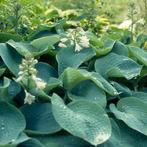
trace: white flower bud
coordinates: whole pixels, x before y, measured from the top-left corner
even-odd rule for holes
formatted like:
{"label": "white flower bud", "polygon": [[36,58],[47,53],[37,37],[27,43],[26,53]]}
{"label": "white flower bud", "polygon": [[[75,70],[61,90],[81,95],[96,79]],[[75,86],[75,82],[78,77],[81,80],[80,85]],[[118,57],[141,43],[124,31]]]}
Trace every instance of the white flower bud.
{"label": "white flower bud", "polygon": [[37,86],[37,88],[42,89],[44,89],[46,86],[46,82],[45,82],[41,79],[34,76],[35,77],[32,77],[35,82]]}
{"label": "white flower bud", "polygon": [[24,76],[20,76],[14,81],[18,82],[22,81],[22,80]]}
{"label": "white flower bud", "polygon": [[24,74],[24,73],[25,72],[21,71],[17,74],[20,76]]}
{"label": "white flower bud", "polygon": [[24,100],[24,104],[29,104],[30,106],[33,102],[34,104],[35,98],[35,96],[31,94],[26,91],[25,90],[26,95]]}
{"label": "white flower bud", "polygon": [[66,38],[62,38],[60,41],[64,43],[68,41],[68,39]]}
{"label": "white flower bud", "polygon": [[58,46],[62,48],[68,47],[64,44],[62,43],[61,43],[59,43]]}
{"label": "white flower bud", "polygon": [[80,42],[79,43],[82,47],[87,48],[89,47],[89,38],[88,40],[87,36],[81,36],[80,38],[79,36]]}
{"label": "white flower bud", "polygon": [[82,48],[77,42],[75,45],[75,52],[79,52],[83,49]]}

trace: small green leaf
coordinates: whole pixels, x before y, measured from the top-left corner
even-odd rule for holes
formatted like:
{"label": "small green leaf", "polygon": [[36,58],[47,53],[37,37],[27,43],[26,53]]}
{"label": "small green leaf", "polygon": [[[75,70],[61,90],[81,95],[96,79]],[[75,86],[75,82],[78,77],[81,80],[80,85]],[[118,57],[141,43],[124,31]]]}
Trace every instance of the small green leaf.
{"label": "small green leaf", "polygon": [[115,43],[115,41],[110,39],[104,39],[106,40],[99,39],[97,40],[95,41],[97,42],[91,41],[92,43],[92,47],[96,53],[97,56],[100,56],[108,54],[112,49]]}

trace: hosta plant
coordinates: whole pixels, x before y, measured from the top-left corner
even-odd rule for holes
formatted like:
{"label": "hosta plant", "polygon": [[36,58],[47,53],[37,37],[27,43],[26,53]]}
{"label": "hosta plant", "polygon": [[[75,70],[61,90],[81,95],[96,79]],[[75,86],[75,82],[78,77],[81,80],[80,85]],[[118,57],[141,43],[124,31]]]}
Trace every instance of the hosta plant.
{"label": "hosta plant", "polygon": [[57,25],[53,29],[36,31],[27,42],[18,42],[11,40],[0,44],[0,124],[0,147],[23,147],[27,146],[34,147],[66,147],[90,147],[94,146],[101,147],[145,147],[147,143],[147,79],[147,53],[145,49],[146,35],[139,36],[135,42],[128,41],[129,36],[125,35],[117,35],[117,33],[104,35],[100,38],[89,32],[85,32],[82,28],[78,28],[66,31],[62,29]]}

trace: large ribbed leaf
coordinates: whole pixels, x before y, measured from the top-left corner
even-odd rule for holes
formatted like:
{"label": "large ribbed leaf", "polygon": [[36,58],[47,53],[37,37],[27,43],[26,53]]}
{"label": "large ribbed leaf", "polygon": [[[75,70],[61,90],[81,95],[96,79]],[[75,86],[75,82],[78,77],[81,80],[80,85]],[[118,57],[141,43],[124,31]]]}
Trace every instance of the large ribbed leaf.
{"label": "large ribbed leaf", "polygon": [[9,45],[9,48],[6,44],[2,43],[1,45],[0,43],[0,55],[2,59],[11,72],[16,76],[18,75],[19,69],[19,65],[21,62],[22,58],[23,57],[19,55],[16,50],[15,50],[11,47]]}
{"label": "large ribbed leaf", "polygon": [[0,104],[0,145],[6,145],[11,142],[13,142],[17,139],[19,135],[25,128],[25,119],[21,112],[15,107],[5,102],[1,101]]}
{"label": "large ribbed leaf", "polygon": [[137,98],[129,97],[131,98],[124,98],[119,101],[117,105],[117,109],[114,104],[111,104],[110,107],[111,111],[113,112],[116,117],[117,118],[123,121],[131,128],[138,131],[143,134],[147,136],[147,111],[146,107],[147,109],[147,104],[143,102]]}
{"label": "large ribbed leaf", "polygon": [[113,86],[107,81],[98,73],[94,72],[89,72],[85,70],[76,69],[72,68],[67,68],[61,76],[60,78],[62,79],[64,87],[69,90],[76,86],[79,82],[86,80],[90,80],[94,82],[97,86],[105,91],[111,95],[117,95],[117,92]]}
{"label": "large ribbed leaf", "polygon": [[61,131],[61,128],[57,123],[54,118],[52,114],[51,105],[50,103],[35,103],[31,105],[26,105],[22,107],[21,106],[21,110],[24,115],[26,119],[26,128],[27,132],[31,133],[32,134],[51,134],[59,131],[60,129]]}
{"label": "large ribbed leaf", "polygon": [[129,46],[129,50],[132,56],[136,58],[138,58],[136,59],[144,65],[147,66],[147,52],[144,50],[140,48],[132,46]]}
{"label": "large ribbed leaf", "polygon": [[95,64],[95,68],[96,72],[97,72],[104,76],[105,77],[123,77],[129,80],[130,79],[139,75],[141,71],[141,66],[136,63],[136,62],[129,58],[124,56],[118,55],[114,53],[111,53],[106,56],[98,59],[97,60]]}
{"label": "large ribbed leaf", "polygon": [[99,105],[85,101],[76,101],[71,103],[67,106],[66,106],[61,98],[55,94],[54,94],[51,100],[52,104],[52,108],[53,114],[56,120],[60,125],[62,128],[69,132],[73,135],[81,138],[96,146],[97,145],[102,143],[109,139],[109,138],[111,135],[111,126],[110,121],[107,115],[103,109]]}
{"label": "large ribbed leaf", "polygon": [[69,47],[62,49],[58,52],[57,56],[56,56],[58,64],[58,73],[61,74],[64,70],[65,69],[68,67],[72,67],[77,68],[83,63],[86,61],[87,61],[93,57],[94,55],[95,57],[95,53],[92,49],[88,48],[84,49],[83,50],[79,52],[75,52],[74,46],[69,46]]}
{"label": "large ribbed leaf", "polygon": [[107,102],[106,100],[106,96],[105,92],[98,87],[97,86],[96,84],[89,80],[85,80],[87,81],[83,81],[81,82],[77,85],[70,91],[68,93],[68,97],[73,100],[82,100],[80,99],[84,100],[97,103],[98,104],[102,106],[103,107],[105,107]]}
{"label": "large ribbed leaf", "polygon": [[20,42],[16,42],[12,40],[9,40],[7,43],[8,45],[12,47],[21,55],[25,57],[26,56],[28,56],[32,54],[33,56],[33,52],[37,52],[37,49],[30,44],[28,43]]}
{"label": "large ribbed leaf", "polygon": [[37,55],[37,56],[40,55],[44,54],[45,53],[50,53],[55,52],[51,49],[53,49],[53,45],[58,42],[59,42],[60,38],[59,35],[49,35],[51,36],[47,36],[36,39],[31,42],[31,45],[35,47],[37,49],[38,53],[38,54],[37,53],[37,51],[35,55]]}

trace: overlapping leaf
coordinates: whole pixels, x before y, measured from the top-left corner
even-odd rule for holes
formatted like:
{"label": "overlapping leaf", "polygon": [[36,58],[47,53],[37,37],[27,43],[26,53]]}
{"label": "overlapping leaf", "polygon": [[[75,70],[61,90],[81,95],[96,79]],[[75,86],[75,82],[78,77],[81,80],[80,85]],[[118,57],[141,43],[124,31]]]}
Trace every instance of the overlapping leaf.
{"label": "overlapping leaf", "polygon": [[67,89],[69,90],[76,86],[79,82],[86,80],[90,80],[94,82],[97,86],[105,91],[111,95],[116,95],[118,94],[115,88],[98,73],[94,72],[89,72],[85,70],[76,69],[72,68],[67,68],[61,76],[60,78],[63,82],[63,86]]}
{"label": "overlapping leaf", "polygon": [[97,59],[96,63],[95,64],[95,68],[96,72],[97,72],[104,76],[105,77],[123,77],[129,80],[130,79],[131,79],[139,75],[141,71],[141,66],[131,59],[127,57],[115,54],[116,53],[111,53],[101,58]]}
{"label": "overlapping leaf", "polygon": [[81,139],[78,137],[65,133],[66,134],[58,134],[43,136],[35,136],[35,138],[39,140],[45,147],[50,147],[48,146],[55,147],[61,147],[65,146],[74,147],[92,147],[92,145],[91,145],[87,142],[82,139]]}
{"label": "overlapping leaf", "polygon": [[97,86],[96,84],[91,81],[87,80],[88,81],[83,81],[81,82],[77,85],[70,91],[68,93],[68,97],[73,100],[82,100],[80,99],[96,103],[102,106],[103,107],[105,107],[107,102],[106,100],[106,96],[105,92],[98,87]]}
{"label": "overlapping leaf", "polygon": [[72,103],[69,104],[68,107],[66,106],[61,98],[55,94],[54,94],[51,100],[52,102],[52,108],[53,114],[56,120],[60,125],[61,127],[71,133],[72,135],[77,136],[87,141],[93,145],[95,145],[95,146],[104,142],[109,139],[109,138],[111,135],[111,126],[110,121],[107,115],[103,109],[99,105],[85,101],[76,101]]}
{"label": "overlapping leaf", "polygon": [[16,76],[18,75],[19,69],[19,64],[21,63],[22,57],[22,56],[18,54],[16,50],[15,51],[12,47],[5,45],[7,44],[2,43],[1,45],[0,43],[0,55],[3,61],[11,72]]}
{"label": "overlapping leaf", "polygon": [[17,139],[19,135],[25,128],[25,119],[21,112],[15,107],[5,102],[1,101],[0,104],[0,145],[6,145],[13,142]]}
{"label": "overlapping leaf", "polygon": [[83,50],[79,52],[75,52],[74,46],[69,46],[69,47],[62,49],[59,51],[56,57],[58,64],[58,73],[60,74],[68,67],[78,68],[81,64],[87,61],[93,57],[94,57],[96,53],[90,48],[83,49]]}
{"label": "overlapping leaf", "polygon": [[27,132],[31,133],[32,134],[51,134],[57,132],[61,130],[61,128],[55,120],[52,114],[51,105],[50,103],[38,103],[34,104],[30,105],[32,106],[26,105],[21,108],[21,110],[25,117],[26,121],[26,128]]}
{"label": "overlapping leaf", "polygon": [[131,128],[138,131],[139,132],[147,136],[147,117],[146,119],[147,111],[147,104],[143,102],[137,98],[129,97],[131,98],[124,98],[119,101],[117,105],[117,109],[116,106],[113,104],[111,104],[110,107],[111,111],[113,112],[116,117],[117,118],[123,121]]}
{"label": "overlapping leaf", "polygon": [[137,58],[138,61],[144,65],[147,66],[147,52],[144,50],[140,48],[132,46],[129,46],[129,50],[132,56],[136,58]]}

